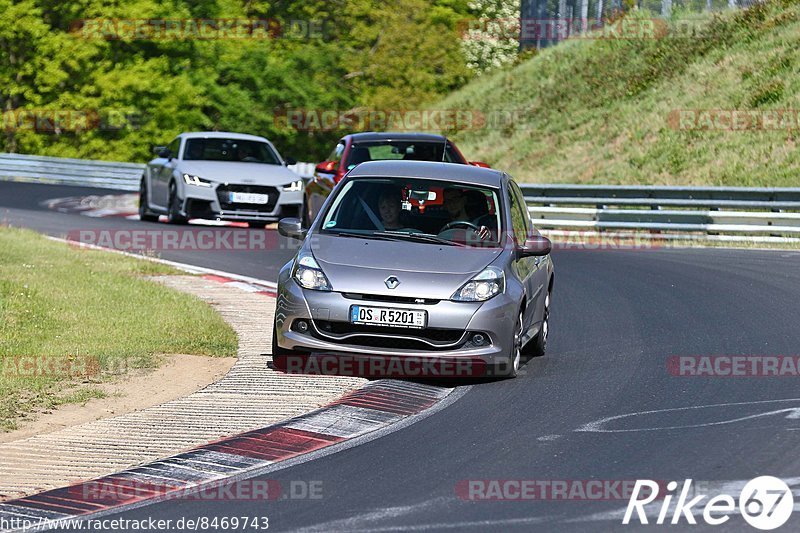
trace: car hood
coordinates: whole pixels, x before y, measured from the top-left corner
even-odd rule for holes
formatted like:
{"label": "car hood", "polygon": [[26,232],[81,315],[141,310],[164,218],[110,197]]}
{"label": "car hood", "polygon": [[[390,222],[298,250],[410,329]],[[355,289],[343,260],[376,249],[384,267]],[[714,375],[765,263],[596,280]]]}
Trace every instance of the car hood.
{"label": "car hood", "polygon": [[[500,248],[485,249],[399,241],[388,241],[343,237],[321,234],[312,234],[310,249],[326,275],[335,291],[408,297],[447,299],[467,281],[480,272],[502,253]],[[390,290],[384,281],[390,276],[396,276],[401,283],[395,288]]]}
{"label": "car hood", "polygon": [[180,172],[196,175],[215,182],[242,184],[252,184],[274,186],[283,185],[299,179],[299,176],[284,166],[254,163],[206,161],[181,161],[178,166]]}

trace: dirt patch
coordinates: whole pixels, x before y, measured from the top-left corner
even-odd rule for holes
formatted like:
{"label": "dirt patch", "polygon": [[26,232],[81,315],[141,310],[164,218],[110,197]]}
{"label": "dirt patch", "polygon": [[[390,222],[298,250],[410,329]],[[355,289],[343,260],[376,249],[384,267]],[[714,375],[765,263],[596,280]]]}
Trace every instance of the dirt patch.
{"label": "dirt patch", "polygon": [[67,404],[46,412],[34,413],[31,420],[18,420],[20,427],[16,430],[0,434],[0,443],[7,443],[35,435],[44,434],[104,418],[121,415],[150,407],[186,396],[220,379],[227,374],[236,361],[235,357],[212,357],[189,355],[173,355],[165,358],[165,362],[157,369],[141,370],[135,371],[123,378],[109,382],[94,384],[93,387],[101,390],[108,396],[101,399],[92,399],[82,404]]}

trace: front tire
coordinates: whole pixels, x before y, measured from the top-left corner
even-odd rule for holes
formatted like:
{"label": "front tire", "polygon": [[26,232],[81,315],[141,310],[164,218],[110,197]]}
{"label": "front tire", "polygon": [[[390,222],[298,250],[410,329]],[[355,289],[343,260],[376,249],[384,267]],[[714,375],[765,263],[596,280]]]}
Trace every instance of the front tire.
{"label": "front tire", "polygon": [[548,291],[545,298],[543,318],[542,324],[539,332],[536,337],[525,347],[525,353],[530,355],[532,357],[539,357],[544,356],[546,351],[549,332],[550,304],[551,295],[549,291]]}
{"label": "front tire", "polygon": [[174,182],[171,182],[169,188],[169,205],[167,218],[167,222],[170,224],[182,225],[188,223],[188,218],[182,215],[180,211],[180,200],[177,194],[177,188]]}
{"label": "front tire", "polygon": [[150,222],[157,222],[159,218],[157,214],[150,212],[149,205],[147,198],[147,191],[145,178],[143,176],[141,181],[139,195],[139,217],[141,221]]}
{"label": "front tire", "polygon": [[272,345],[272,350],[273,360],[275,356],[284,356],[291,355],[294,351],[283,348],[278,345],[277,336],[277,324],[273,324]]}
{"label": "front tire", "polygon": [[310,222],[309,212],[308,207],[308,203],[306,195],[304,193],[301,209],[302,209],[301,222],[301,226],[306,229],[309,228]]}
{"label": "front tire", "polygon": [[495,376],[506,378],[515,378],[518,374],[521,366],[522,354],[522,330],[523,318],[522,311],[520,311],[514,329],[512,340],[511,349],[508,360],[495,364]]}

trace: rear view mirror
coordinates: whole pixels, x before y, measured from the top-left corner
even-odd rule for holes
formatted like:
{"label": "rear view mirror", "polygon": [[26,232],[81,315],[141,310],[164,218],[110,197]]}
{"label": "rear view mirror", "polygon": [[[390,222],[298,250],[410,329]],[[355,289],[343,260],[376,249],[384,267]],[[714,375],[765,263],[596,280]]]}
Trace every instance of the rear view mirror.
{"label": "rear view mirror", "polygon": [[[418,202],[422,202],[430,200],[435,199],[435,192],[431,191],[410,190],[409,193],[409,200],[415,200]],[[433,195],[433,198],[430,196]]]}
{"label": "rear view mirror", "polygon": [[335,172],[336,166],[337,161],[323,161],[316,166],[315,169],[316,172],[319,173],[327,174]]}
{"label": "rear view mirror", "polygon": [[297,160],[295,158],[291,157],[286,157],[285,160],[286,165],[288,166],[292,166],[297,164]]}
{"label": "rear view mirror", "polygon": [[170,157],[170,153],[167,147],[165,146],[155,146],[153,149],[153,153],[159,157],[162,158],[168,158]]}
{"label": "rear view mirror", "polygon": [[278,226],[278,233],[283,236],[300,240],[304,239],[307,233],[307,229],[303,229],[300,219],[296,218],[284,218],[279,221]]}
{"label": "rear view mirror", "polygon": [[534,235],[529,237],[524,244],[518,248],[518,256],[521,257],[544,256],[550,254],[552,247],[552,243],[548,238],[541,235]]}

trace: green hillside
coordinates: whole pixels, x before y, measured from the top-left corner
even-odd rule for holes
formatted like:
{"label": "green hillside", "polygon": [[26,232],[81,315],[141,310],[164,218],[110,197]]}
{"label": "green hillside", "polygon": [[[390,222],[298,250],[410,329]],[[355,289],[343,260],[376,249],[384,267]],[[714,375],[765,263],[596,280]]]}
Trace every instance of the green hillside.
{"label": "green hillside", "polygon": [[[575,39],[544,50],[517,66],[477,79],[431,107],[481,111],[489,120],[489,126],[460,131],[452,136],[470,159],[484,160],[526,182],[679,184],[755,186],[800,186],[800,160],[798,120],[800,109],[800,0],[772,0],[746,10],[730,11],[702,19],[692,35],[686,31],[686,13],[672,16],[684,21],[679,32],[674,19],[658,39]],[[731,115],[718,110],[739,110],[733,129],[724,129]],[[641,11],[628,17],[650,17]]]}

